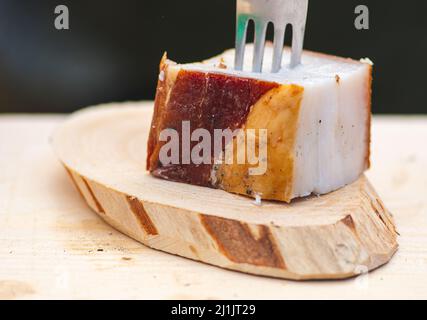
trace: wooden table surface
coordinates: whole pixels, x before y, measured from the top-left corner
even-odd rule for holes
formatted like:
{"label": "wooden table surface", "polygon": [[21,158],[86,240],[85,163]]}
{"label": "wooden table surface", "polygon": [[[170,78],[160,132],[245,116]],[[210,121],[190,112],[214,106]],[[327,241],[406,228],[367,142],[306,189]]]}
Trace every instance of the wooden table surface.
{"label": "wooden table surface", "polygon": [[66,298],[77,299],[123,298],[154,299],[296,299],[336,298],[340,299],[401,298],[406,299],[427,298],[427,116],[407,117],[375,117],[373,124],[373,145],[372,168],[368,173],[369,178],[394,216],[400,233],[400,249],[389,264],[367,275],[344,281],[323,281],[297,282],[253,276],[225,270],[150,249],[123,235],[111,228],[87,208],[52,152],[49,143],[49,137],[53,129],[66,118],[62,115],[0,115],[0,299]]}

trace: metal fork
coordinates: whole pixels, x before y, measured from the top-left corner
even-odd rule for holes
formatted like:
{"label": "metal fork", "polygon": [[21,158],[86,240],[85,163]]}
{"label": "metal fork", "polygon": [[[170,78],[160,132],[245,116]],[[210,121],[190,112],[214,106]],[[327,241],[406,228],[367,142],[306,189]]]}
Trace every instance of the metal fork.
{"label": "metal fork", "polygon": [[275,73],[281,69],[285,33],[287,24],[291,24],[293,33],[291,60],[290,67],[293,68],[300,64],[308,9],[308,0],[237,0],[236,46],[235,67],[236,70],[242,70],[243,66],[247,29],[249,21],[253,19],[255,26],[255,35],[253,61],[253,72],[261,72],[263,64],[265,42],[267,28],[270,21],[274,26],[274,50],[272,68],[272,72]]}

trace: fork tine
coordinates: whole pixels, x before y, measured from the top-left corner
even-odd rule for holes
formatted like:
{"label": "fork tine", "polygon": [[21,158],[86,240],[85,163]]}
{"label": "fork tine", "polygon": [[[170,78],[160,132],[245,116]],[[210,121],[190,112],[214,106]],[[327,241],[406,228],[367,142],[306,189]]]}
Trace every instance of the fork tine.
{"label": "fork tine", "polygon": [[294,0],[293,6],[294,5],[295,14],[294,19],[292,26],[293,31],[292,48],[291,60],[290,67],[292,68],[296,66],[301,63],[301,56],[303,49],[305,30],[308,12],[308,0]]}
{"label": "fork tine", "polygon": [[261,72],[263,63],[265,43],[266,39],[267,22],[259,20],[258,19],[255,23],[255,39],[254,43],[253,64],[253,72]]}
{"label": "fork tine", "polygon": [[266,38],[267,27],[269,22],[274,22],[275,32],[273,62],[271,68],[272,72],[277,72],[281,69],[284,43],[284,36],[286,32],[286,25],[282,23],[284,20],[291,24],[293,29],[293,33],[291,59],[290,67],[293,68],[301,63],[301,56],[303,49],[304,36],[308,10],[308,4],[309,0],[237,0],[236,54],[235,59],[235,70],[243,70],[247,30],[249,21],[253,20],[255,24],[255,37],[252,72],[262,72],[264,50]]}
{"label": "fork tine", "polygon": [[246,38],[247,30],[249,19],[246,15],[238,15],[237,19],[236,32],[236,42],[235,46],[236,50],[235,59],[235,69],[238,70],[243,70],[244,55],[246,43]]}
{"label": "fork tine", "polygon": [[281,69],[283,52],[284,42],[285,33],[286,29],[286,25],[283,27],[276,27],[275,25],[274,38],[274,52],[273,54],[272,73],[276,73]]}
{"label": "fork tine", "polygon": [[292,51],[291,56],[291,60],[290,67],[293,68],[301,63],[301,58],[303,47],[304,31],[304,26],[297,28],[294,23],[293,28]]}

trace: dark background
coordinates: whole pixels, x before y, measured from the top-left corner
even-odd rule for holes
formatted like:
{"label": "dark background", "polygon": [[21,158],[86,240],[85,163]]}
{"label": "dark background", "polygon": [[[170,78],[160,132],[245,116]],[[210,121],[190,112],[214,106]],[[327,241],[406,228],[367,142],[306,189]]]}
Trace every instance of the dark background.
{"label": "dark background", "polygon": [[[207,58],[234,46],[235,0],[122,0],[112,1],[100,0],[74,1],[56,0],[0,0],[0,112],[69,112],[87,105],[113,101],[153,99],[158,71],[158,64],[163,52],[167,50],[171,59],[180,62],[191,62]],[[426,113],[427,69],[427,1],[418,0],[310,0],[305,48],[355,58],[369,57],[375,62],[373,111],[377,113]],[[360,4],[368,5],[370,12],[370,30],[359,31],[354,28],[354,8]],[[54,27],[54,8],[61,4],[67,5],[70,12],[70,30],[57,31]]]}

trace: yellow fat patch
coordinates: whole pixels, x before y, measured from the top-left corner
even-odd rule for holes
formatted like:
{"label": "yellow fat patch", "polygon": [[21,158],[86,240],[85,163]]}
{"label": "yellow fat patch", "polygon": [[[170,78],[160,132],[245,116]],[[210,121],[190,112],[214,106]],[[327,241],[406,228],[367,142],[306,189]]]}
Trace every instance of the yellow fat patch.
{"label": "yellow fat patch", "polygon": [[[254,165],[249,163],[246,155],[246,163],[240,165],[236,159],[246,152],[247,140],[233,138],[233,164],[223,164],[217,165],[215,174],[218,187],[229,192],[246,195],[254,197],[258,194],[262,199],[277,200],[290,202],[292,194],[294,167],[294,152],[299,114],[304,88],[296,85],[283,85],[267,92],[251,109],[244,127],[245,136],[255,133],[254,149],[260,161],[264,160],[266,171],[260,175],[250,175],[251,169],[260,168],[260,163]],[[260,133],[262,129],[267,130],[267,159],[259,157],[260,153]]]}

